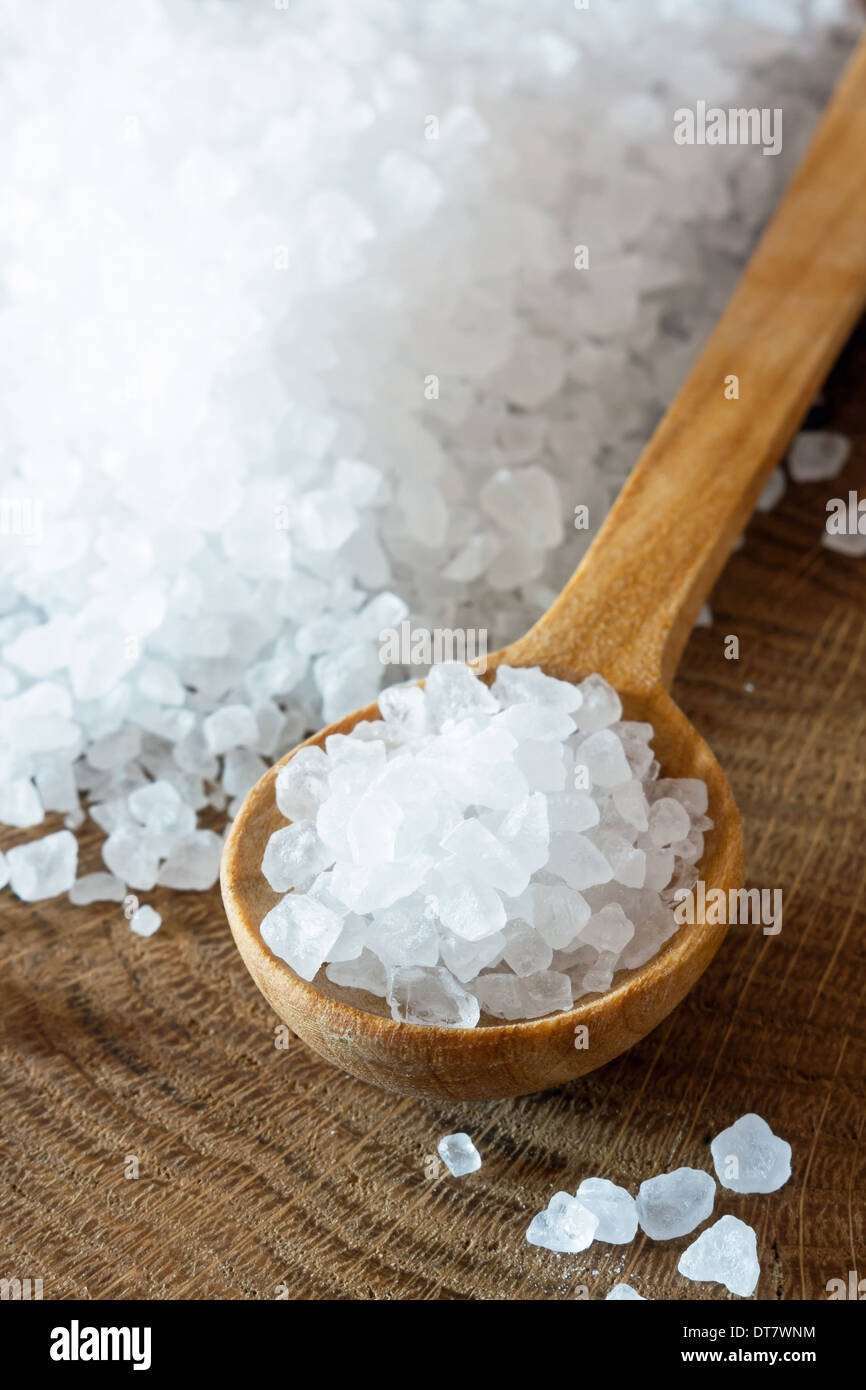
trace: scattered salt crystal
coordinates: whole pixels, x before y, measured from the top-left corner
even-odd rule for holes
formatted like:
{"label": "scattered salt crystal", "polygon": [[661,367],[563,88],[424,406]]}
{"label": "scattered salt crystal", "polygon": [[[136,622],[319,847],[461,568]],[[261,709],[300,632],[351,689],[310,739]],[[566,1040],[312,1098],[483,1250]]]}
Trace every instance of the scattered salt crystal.
{"label": "scattered salt crystal", "polygon": [[217,755],[242,746],[252,747],[257,742],[258,729],[254,713],[247,705],[227,705],[208,716],[203,722],[202,728],[206,742],[211,752]]}
{"label": "scattered salt crystal", "polygon": [[606,1301],[646,1301],[644,1297],[639,1294],[627,1284],[623,1283],[618,1283],[612,1287],[610,1291],[606,1296]]}
{"label": "scattered salt crystal", "polygon": [[775,1135],[769,1125],[757,1114],[747,1113],[713,1139],[711,1150],[718,1180],[725,1187],[740,1193],[766,1193],[777,1191],[791,1176],[791,1145]]}
{"label": "scattered salt crystal", "polygon": [[720,1283],[733,1293],[748,1298],[754,1291],[760,1275],[756,1235],[754,1229],[735,1216],[725,1215],[702,1233],[682,1254],[678,1263],[678,1271],[690,1280]]}
{"label": "scattered salt crystal", "polygon": [[797,435],[789,451],[788,462],[794,480],[803,483],[835,479],[842,470],[851,452],[851,441],[843,436],[821,431],[804,431]]}
{"label": "scattered salt crystal", "polygon": [[712,1213],[715,1197],[715,1182],[707,1172],[686,1167],[651,1178],[641,1183],[637,1198],[637,1212],[640,1225],[647,1235],[656,1240],[672,1239],[689,1233]]}
{"label": "scattered salt crystal", "polygon": [[442,1137],[437,1146],[437,1152],[453,1177],[460,1177],[478,1170],[482,1164],[481,1156],[469,1136],[462,1131]]}
{"label": "scattered salt crystal", "polygon": [[617,1244],[626,1244],[633,1240],[637,1230],[638,1220],[635,1200],[626,1189],[604,1178],[587,1178],[581,1182],[575,1194],[577,1199],[599,1219],[593,1239],[603,1242]]}
{"label": "scattered salt crystal", "polygon": [[550,1200],[546,1209],[535,1216],[527,1229],[526,1238],[530,1244],[560,1253],[577,1253],[587,1248],[592,1242],[599,1224],[598,1216],[569,1193],[557,1192]]}
{"label": "scattered salt crystal", "polygon": [[123,902],[126,895],[126,886],[122,880],[111,874],[100,872],[95,872],[78,878],[69,889],[69,900],[74,905],[86,905],[100,901]]}
{"label": "scattered salt crystal", "polygon": [[158,871],[158,881],[160,885],[179,890],[205,891],[216,883],[218,877],[222,848],[220,837],[210,830],[197,830],[175,843],[173,848]]}
{"label": "scattered salt crystal", "polygon": [[65,829],[8,850],[5,856],[11,889],[22,900],[32,902],[52,898],[69,890],[75,880],[78,852],[78,845],[74,835]]}
{"label": "scattered salt crystal", "polygon": [[162,919],[159,913],[149,905],[145,904],[138,908],[129,920],[130,929],[139,936],[148,937],[154,934],[162,924]]}

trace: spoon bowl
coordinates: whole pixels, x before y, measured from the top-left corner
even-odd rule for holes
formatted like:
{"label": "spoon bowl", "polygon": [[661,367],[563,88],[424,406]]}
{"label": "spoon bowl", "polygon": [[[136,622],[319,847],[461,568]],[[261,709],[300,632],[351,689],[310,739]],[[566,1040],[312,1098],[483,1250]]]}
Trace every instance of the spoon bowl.
{"label": "spoon bowl", "polygon": [[[609,992],[580,1002],[570,1010],[537,1019],[504,1024],[483,1014],[476,1029],[429,1027],[394,1021],[384,1001],[366,992],[336,987],[321,970],[312,982],[304,981],[263,943],[258,924],[279,899],[261,874],[261,851],[272,833],[287,823],[275,804],[275,775],[296,750],[265,773],[247,797],[230,833],[222,864],[222,891],[233,936],[248,970],[278,1017],[322,1057],[345,1071],[389,1090],[431,1097],[482,1100],[523,1094],[555,1086],[604,1064],[644,1037],[676,1007],[708,965],[726,933],[724,925],[684,925],[643,967],[617,973]],[[715,887],[739,887],[742,881],[742,837],[738,810],[721,768],[708,747],[661,686],[652,697],[623,695],[624,718],[650,721],[656,731],[654,746],[665,776],[697,777],[707,783],[714,828],[707,835],[700,873]],[[360,721],[380,718],[374,703],[323,730],[300,746],[321,745],[330,734],[349,732]],[[517,665],[509,648],[490,659],[490,670],[502,661]],[[556,668],[547,673],[576,681],[583,675]]]}
{"label": "spoon bowl", "polygon": [[[854,56],[776,213],[756,249],[731,301],[577,571],[556,602],[527,635],[494,655],[487,665],[540,666],[547,674],[573,681],[598,672],[619,691],[626,717],[653,724],[655,752],[665,776],[699,778],[707,784],[712,828],[698,872],[708,889],[740,889],[743,875],[742,831],[734,798],[718,762],[667,693],[695,618],[760,495],[866,302],[866,176],[866,39]],[[274,783],[280,763],[265,774],[248,795],[226,841],[221,874],[225,906],[238,949],[257,984],[280,1018],[325,1059],[357,1076],[391,1090],[433,1097],[488,1100],[549,1088],[602,1065],[645,1036],[675,1008],[709,964],[724,936],[723,924],[682,925],[657,955],[636,970],[618,972],[609,991],[545,1018],[503,1024],[484,1016],[476,1029],[429,1027],[392,1021],[383,1002],[366,993],[336,988],[321,974],[307,984],[263,944],[258,926],[277,899],[260,872],[269,835],[286,823],[276,806]],[[307,740],[320,746],[330,733],[347,733],[361,720],[379,717],[373,703]],[[719,638],[720,670],[731,673]]]}

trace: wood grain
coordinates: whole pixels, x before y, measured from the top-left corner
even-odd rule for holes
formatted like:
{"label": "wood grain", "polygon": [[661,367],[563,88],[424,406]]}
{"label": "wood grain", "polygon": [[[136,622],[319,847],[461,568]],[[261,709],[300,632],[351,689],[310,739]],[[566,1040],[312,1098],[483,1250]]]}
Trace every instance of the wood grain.
{"label": "wood grain", "polygon": [[[744,818],[750,884],[784,889],[784,926],[777,938],[735,927],[697,988],[660,1028],[613,1064],[557,1091],[499,1103],[457,1104],[398,1098],[335,1071],[293,1038],[287,1051],[274,1048],[275,1017],[249,979],[225,925],[219,894],[151,895],[167,921],[155,938],[135,939],[118,908],[72,909],[60,902],[31,907],[3,895],[0,976],[2,1133],[0,1137],[0,1273],[44,1277],[45,1297],[272,1298],[284,1283],[292,1299],[556,1299],[585,1284],[594,1298],[624,1277],[651,1298],[718,1297],[715,1286],[687,1285],[675,1272],[685,1240],[561,1257],[526,1246],[524,1227],[552,1192],[597,1172],[634,1188],[645,1177],[680,1163],[709,1166],[708,1138],[747,1109],[757,1109],[793,1144],[793,1177],[783,1191],[765,1197],[720,1196],[717,1206],[756,1225],[762,1269],[757,1298],[824,1298],[827,1279],[866,1272],[866,1017],[862,1003],[866,978],[866,563],[832,555],[819,545],[826,497],[866,488],[866,330],[860,329],[831,381],[826,421],[855,437],[854,455],[838,482],[791,490],[773,515],[758,516],[715,587],[715,627],[692,634],[672,693],[725,765]],[[481,1171],[463,1180],[425,1178],[425,1160],[442,1134],[458,1128],[471,1132],[485,1156]],[[740,661],[724,660],[723,637],[740,635]],[[123,1178],[129,1153],[141,1161],[138,1180]],[[85,869],[97,866],[96,837],[89,837]]]}

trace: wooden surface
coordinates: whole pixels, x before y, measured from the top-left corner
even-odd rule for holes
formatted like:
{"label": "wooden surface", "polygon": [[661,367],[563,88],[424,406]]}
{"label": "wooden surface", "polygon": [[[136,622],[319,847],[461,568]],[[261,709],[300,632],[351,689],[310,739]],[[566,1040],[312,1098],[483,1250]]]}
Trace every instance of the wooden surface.
{"label": "wooden surface", "polygon": [[[734,927],[695,991],[663,1025],[618,1061],[557,1091],[499,1103],[455,1104],[396,1098],[332,1069],[293,1039],[286,1051],[274,1048],[274,1017],[244,968],[226,925],[218,894],[148,894],[166,916],[165,926],[149,941],[133,937],[117,905],[74,910],[63,902],[29,906],[2,895],[0,1274],[43,1277],[45,1297],[273,1298],[284,1283],[290,1298],[557,1299],[585,1284],[594,1298],[623,1278],[652,1298],[724,1297],[718,1286],[689,1284],[675,1273],[686,1239],[560,1256],[526,1246],[524,1228],[553,1192],[598,1173],[635,1188],[644,1177],[684,1163],[709,1167],[709,1138],[747,1109],[758,1110],[793,1144],[793,1177],[781,1192],[765,1196],[719,1195],[716,1213],[734,1212],[755,1225],[762,1269],[757,1298],[824,1298],[828,1279],[866,1274],[866,1019],[863,1008],[866,961],[864,765],[866,742],[866,562],[833,555],[819,545],[826,497],[866,488],[866,332],[861,327],[830,382],[826,419],[855,439],[854,455],[838,482],[791,489],[776,512],[753,520],[747,546],[732,557],[714,592],[715,626],[691,636],[673,693],[725,766],[745,822],[749,883],[784,891],[784,925],[779,937]],[[425,1176],[425,1160],[442,1134],[464,1128],[485,1156],[481,1171],[461,1180]],[[740,661],[724,660],[723,638],[739,634]],[[90,837],[82,868],[98,867],[97,838]],[[140,1160],[138,1180],[123,1176],[128,1154]],[[3,831],[3,848],[25,837]]]}

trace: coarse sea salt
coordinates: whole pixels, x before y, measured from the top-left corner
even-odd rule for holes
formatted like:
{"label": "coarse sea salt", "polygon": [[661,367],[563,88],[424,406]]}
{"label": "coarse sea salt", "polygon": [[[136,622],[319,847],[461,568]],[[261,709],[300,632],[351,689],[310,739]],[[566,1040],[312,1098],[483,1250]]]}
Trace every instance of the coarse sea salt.
{"label": "coarse sea salt", "polygon": [[715,1199],[715,1182],[707,1172],[687,1167],[682,1168],[648,1179],[641,1183],[636,1201],[637,1213],[641,1229],[654,1240],[670,1240],[689,1233],[711,1215]]}
{"label": "coarse sea salt", "polygon": [[768,1193],[778,1190],[791,1176],[791,1145],[774,1134],[767,1122],[753,1112],[742,1116],[732,1125],[718,1134],[711,1143],[711,1151],[717,1176],[720,1183],[731,1190],[743,1193]]}
{"label": "coarse sea salt", "polygon": [[693,779],[662,779],[651,751],[652,726],[623,720],[618,693],[595,674],[576,686],[533,669],[499,667],[490,686],[459,662],[434,665],[423,689],[405,686],[383,692],[379,720],[358,723],[349,735],[330,735],[323,748],[303,748],[277,773],[276,805],[292,822],[272,834],[264,850],[261,871],[280,899],[261,922],[264,942],[304,978],[311,981],[325,964],[331,983],[369,990],[385,999],[396,1021],[473,1028],[481,1019],[512,1021],[569,1009],[577,999],[609,988],[617,970],[643,964],[674,934],[673,894],[694,884],[708,820],[706,787]]}
{"label": "coarse sea salt", "polygon": [[[0,380],[5,446],[0,564],[0,823],[30,830],[56,812],[77,830],[87,810],[108,837],[105,866],[131,886],[205,890],[216,882],[220,847],[200,816],[232,817],[258,773],[310,731],[366,702],[383,681],[382,635],[409,619],[446,631],[486,628],[493,647],[526,631],[580,557],[730,293],[732,266],[743,263],[836,76],[861,20],[852,2],[827,0],[807,10],[762,0],[738,6],[733,54],[728,4],[707,0],[687,25],[667,0],[591,8],[502,0],[480,41],[471,0],[445,8],[322,0],[316,7],[160,1],[125,8],[122,26],[112,0],[91,0],[86,21],[60,0],[4,14],[3,127],[9,162],[2,216],[4,267],[0,351],[16,367]],[[756,159],[754,148],[678,148],[666,129],[695,72],[734,106],[759,83],[767,106],[785,105],[786,144],[778,159]],[[129,798],[151,782],[171,783],[195,823],[178,845],[130,812]],[[826,476],[839,460],[802,435],[793,467]],[[537,755],[538,790],[550,791],[562,768]],[[592,874],[593,855],[571,845],[571,878]],[[866,539],[825,536],[832,549],[858,554]],[[639,859],[619,854],[620,871],[638,876]],[[809,77],[792,92],[790,75],[806,62]],[[449,905],[456,922],[472,910],[462,898]],[[603,746],[592,755],[602,778],[609,763]]]}
{"label": "coarse sea salt", "polygon": [[437,1146],[437,1152],[453,1177],[461,1177],[478,1170],[482,1164],[481,1156],[468,1134],[463,1131],[443,1136]]}
{"label": "coarse sea salt", "polygon": [[682,1254],[677,1266],[680,1273],[691,1280],[721,1283],[731,1292],[747,1298],[754,1292],[760,1273],[756,1234],[752,1227],[733,1215],[726,1215],[702,1232]]}

